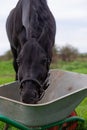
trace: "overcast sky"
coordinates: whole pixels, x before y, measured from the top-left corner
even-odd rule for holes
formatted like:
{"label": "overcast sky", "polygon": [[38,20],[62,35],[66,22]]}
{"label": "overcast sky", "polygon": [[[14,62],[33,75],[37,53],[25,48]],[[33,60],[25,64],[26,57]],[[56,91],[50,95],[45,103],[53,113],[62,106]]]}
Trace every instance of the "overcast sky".
{"label": "overcast sky", "polygon": [[[56,36],[56,40],[55,42],[57,46],[62,46],[66,44],[71,44],[75,47],[81,52],[87,52],[87,0],[48,0],[48,4],[51,10],[54,15],[56,21],[57,29]],[[6,19],[10,11],[16,4],[18,0],[1,0],[0,3],[0,55],[4,54],[6,51],[10,49],[9,43],[6,35],[5,26]]]}

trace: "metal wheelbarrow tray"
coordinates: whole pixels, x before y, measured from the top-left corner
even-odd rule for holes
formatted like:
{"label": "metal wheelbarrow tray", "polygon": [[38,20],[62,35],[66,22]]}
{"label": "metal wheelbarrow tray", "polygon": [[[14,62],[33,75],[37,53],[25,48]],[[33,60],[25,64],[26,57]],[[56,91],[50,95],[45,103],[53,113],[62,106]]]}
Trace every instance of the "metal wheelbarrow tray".
{"label": "metal wheelbarrow tray", "polygon": [[19,122],[25,125],[25,126],[34,127],[42,126],[53,123],[53,122],[57,122],[66,118],[77,106],[87,95],[87,75],[83,74],[80,74],[66,71],[60,70],[55,69],[50,71],[51,75],[50,76],[50,85],[47,90],[46,89],[45,95],[41,101],[36,104],[25,104],[20,102],[19,87],[18,83],[16,82],[15,82],[1,86],[0,89],[0,114],[6,116],[11,119]]}

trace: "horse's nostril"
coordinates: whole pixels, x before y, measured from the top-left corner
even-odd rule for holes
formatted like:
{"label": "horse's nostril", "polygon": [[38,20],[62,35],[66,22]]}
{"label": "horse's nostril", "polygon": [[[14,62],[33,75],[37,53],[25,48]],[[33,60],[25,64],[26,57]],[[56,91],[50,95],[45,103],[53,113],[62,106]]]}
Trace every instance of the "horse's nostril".
{"label": "horse's nostril", "polygon": [[34,99],[30,98],[24,98],[23,96],[22,101],[23,103],[30,104],[36,104],[36,101]]}
{"label": "horse's nostril", "polygon": [[32,93],[33,98],[36,98],[38,94],[37,93],[36,91]]}
{"label": "horse's nostril", "polygon": [[28,104],[34,104],[34,101],[30,100],[22,99],[22,102]]}
{"label": "horse's nostril", "polygon": [[35,104],[38,99],[38,92],[36,91],[30,92],[32,91],[27,91],[29,92],[22,93],[21,97],[22,95],[22,102],[29,104]]}

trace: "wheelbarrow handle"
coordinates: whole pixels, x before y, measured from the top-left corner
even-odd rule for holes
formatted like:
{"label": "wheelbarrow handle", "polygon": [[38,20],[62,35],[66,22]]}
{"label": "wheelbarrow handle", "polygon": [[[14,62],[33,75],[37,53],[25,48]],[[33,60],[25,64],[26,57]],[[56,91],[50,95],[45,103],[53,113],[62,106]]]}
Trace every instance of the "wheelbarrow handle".
{"label": "wheelbarrow handle", "polygon": [[33,127],[35,128],[31,127],[31,129],[29,126],[29,128],[25,126],[19,122],[13,120],[5,116],[1,115],[0,116],[0,121],[4,122],[5,123],[9,124],[19,129],[24,130],[44,130],[55,126],[59,126],[60,130],[62,129],[62,125],[65,123],[71,122],[78,121],[84,122],[85,120],[84,119],[77,116],[70,117],[65,119],[64,120],[53,123],[43,126],[39,127]]}
{"label": "wheelbarrow handle", "polygon": [[19,129],[24,130],[29,130],[29,128],[20,123],[9,118],[5,116],[1,115],[0,116],[0,121],[5,122],[3,123],[9,124]]}
{"label": "wheelbarrow handle", "polygon": [[72,116],[74,117],[70,117],[60,121],[56,122],[43,126],[42,125],[42,130],[44,129],[44,130],[48,128],[48,129],[55,126],[59,126],[59,130],[62,130],[62,127],[64,123],[76,122],[77,121],[84,122],[86,121],[82,118],[78,116]]}

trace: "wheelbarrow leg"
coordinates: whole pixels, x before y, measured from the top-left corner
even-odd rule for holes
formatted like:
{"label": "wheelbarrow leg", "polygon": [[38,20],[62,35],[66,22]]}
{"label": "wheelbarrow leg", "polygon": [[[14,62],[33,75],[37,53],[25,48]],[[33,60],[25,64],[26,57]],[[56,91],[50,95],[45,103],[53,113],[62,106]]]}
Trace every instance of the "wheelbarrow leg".
{"label": "wheelbarrow leg", "polygon": [[5,124],[4,129],[2,130],[8,130],[9,126],[9,124]]}

